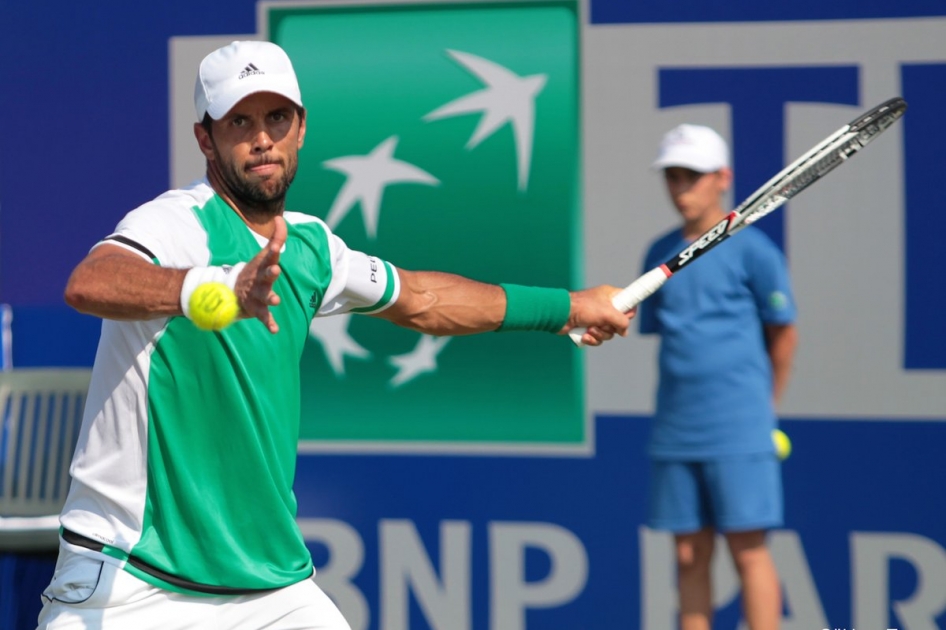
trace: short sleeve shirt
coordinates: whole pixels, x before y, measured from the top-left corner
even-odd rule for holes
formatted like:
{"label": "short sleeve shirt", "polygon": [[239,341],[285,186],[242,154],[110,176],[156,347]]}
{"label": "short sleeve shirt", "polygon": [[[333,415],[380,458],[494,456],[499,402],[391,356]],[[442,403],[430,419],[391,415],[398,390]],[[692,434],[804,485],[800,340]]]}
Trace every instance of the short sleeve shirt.
{"label": "short sleeve shirt", "polygon": [[[350,312],[376,313],[398,300],[398,274],[387,262],[348,248],[321,220],[302,213],[286,212],[288,238],[280,258],[281,274],[273,287],[282,302],[271,309],[280,329],[274,336],[257,319],[242,319],[220,332],[200,331],[184,316],[138,321],[104,321],[72,472],[73,482],[62,516],[63,526],[106,545],[105,559],[134,572],[128,556],[186,582],[243,589],[265,589],[289,585],[312,575],[312,560],[296,525],[296,501],[292,490],[300,419],[300,361],[312,317]],[[186,189],[173,190],[130,212],[102,243],[119,245],[163,267],[226,266],[250,260],[265,244],[204,180]],[[173,591],[173,585],[146,574],[138,577]]]}
{"label": "short sleeve shirt", "polygon": [[[663,459],[696,460],[726,455],[772,452],[771,432],[775,422],[771,363],[766,350],[763,327],[768,324],[781,325],[793,323],[796,313],[785,256],[763,232],[751,226],[670,278],[666,284],[640,306],[638,318],[641,334],[660,334],[659,379],[654,423],[649,445],[650,456]],[[648,250],[643,269],[649,270],[667,261],[687,245],[679,228],[657,239]]]}

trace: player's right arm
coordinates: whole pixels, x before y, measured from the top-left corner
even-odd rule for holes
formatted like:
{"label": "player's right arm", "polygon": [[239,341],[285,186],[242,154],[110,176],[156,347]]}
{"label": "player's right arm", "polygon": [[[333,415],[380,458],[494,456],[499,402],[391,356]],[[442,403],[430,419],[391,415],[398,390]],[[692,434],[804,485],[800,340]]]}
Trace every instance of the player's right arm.
{"label": "player's right arm", "polygon": [[66,303],[79,312],[107,319],[122,320],[143,320],[182,314],[180,295],[186,269],[163,268],[150,262],[120,246],[104,243],[92,250],[73,271],[68,281],[64,296]]}
{"label": "player's right arm", "polygon": [[[188,269],[167,268],[153,263],[125,247],[111,244],[106,241],[94,248],[72,272],[66,287],[64,296],[66,303],[80,312],[107,319],[130,321],[182,315],[181,291]],[[279,297],[271,290],[280,272],[278,264],[280,251],[286,239],[286,228],[282,217],[277,217],[274,231],[270,240],[253,259],[243,267],[234,288],[244,316],[258,318],[274,333],[279,330],[268,308],[279,303]]]}

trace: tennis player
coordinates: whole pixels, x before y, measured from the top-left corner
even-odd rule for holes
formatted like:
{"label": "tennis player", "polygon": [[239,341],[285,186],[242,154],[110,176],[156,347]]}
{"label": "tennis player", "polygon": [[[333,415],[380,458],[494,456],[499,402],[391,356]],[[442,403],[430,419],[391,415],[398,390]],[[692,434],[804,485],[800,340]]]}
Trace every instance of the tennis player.
{"label": "tennis player", "polygon": [[[196,140],[207,161],[206,178],[184,189],[169,191],[127,214],[73,271],[64,294],[67,304],[104,320],[77,450],[71,467],[72,485],[63,511],[59,560],[39,618],[40,629],[344,629],[350,626],[314,581],[312,560],[296,523],[296,501],[292,491],[300,415],[300,358],[311,318],[351,312],[387,319],[395,324],[433,335],[461,335],[493,331],[539,330],[562,334],[580,326],[591,326],[583,341],[593,346],[627,331],[629,317],[610,305],[617,288],[604,286],[581,291],[486,284],[447,273],[407,271],[366,253],[350,250],[319,218],[285,210],[285,196],[296,173],[298,153],[305,139],[306,117],[295,72],[284,50],[268,42],[235,42],[210,54],[200,63],[195,90]],[[236,291],[244,318],[220,333],[200,332],[188,318],[189,296],[202,282],[223,281]]]}

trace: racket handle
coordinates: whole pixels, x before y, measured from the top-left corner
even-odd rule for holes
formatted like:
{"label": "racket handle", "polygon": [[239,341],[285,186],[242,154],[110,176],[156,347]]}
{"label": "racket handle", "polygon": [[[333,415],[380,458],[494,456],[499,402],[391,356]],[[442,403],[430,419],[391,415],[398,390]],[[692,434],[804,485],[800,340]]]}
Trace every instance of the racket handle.
{"label": "racket handle", "polygon": [[[629,312],[644,300],[658,290],[672,274],[664,264],[647,272],[617,294],[612,299],[612,304],[619,310],[625,313]],[[569,336],[576,345],[580,347],[584,346],[580,339],[586,331],[585,327],[569,331]]]}

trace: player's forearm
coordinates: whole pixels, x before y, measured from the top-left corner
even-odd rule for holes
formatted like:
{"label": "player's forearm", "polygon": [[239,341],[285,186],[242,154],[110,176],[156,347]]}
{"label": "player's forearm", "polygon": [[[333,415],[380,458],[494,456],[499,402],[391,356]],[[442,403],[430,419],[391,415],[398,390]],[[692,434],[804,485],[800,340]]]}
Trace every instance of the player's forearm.
{"label": "player's forearm", "polygon": [[784,326],[766,326],[767,347],[773,373],[773,398],[776,403],[780,401],[789,383],[797,341],[797,329],[792,325]]}
{"label": "player's forearm", "polygon": [[143,260],[134,255],[126,255],[118,253],[92,253],[73,271],[64,294],[65,302],[80,312],[107,319],[126,320],[141,320],[181,314],[180,296],[185,270],[163,268]]}
{"label": "player's forearm", "polygon": [[625,335],[633,312],[625,315],[612,306],[612,298],[620,289],[604,285],[578,292],[508,284],[498,285],[486,284],[451,274],[432,272],[409,272],[398,269],[402,291],[396,303],[377,315],[399,325],[432,335],[457,336],[498,330],[507,331],[543,331],[562,334],[578,327],[588,328],[582,340],[588,345],[597,345],[617,334]]}
{"label": "player's forearm", "polygon": [[410,272],[398,269],[401,282],[401,294],[396,303],[378,315],[399,325],[428,334],[442,336],[458,336],[496,330],[502,323],[506,305],[505,293],[499,286],[482,283],[452,274],[436,272]]}

